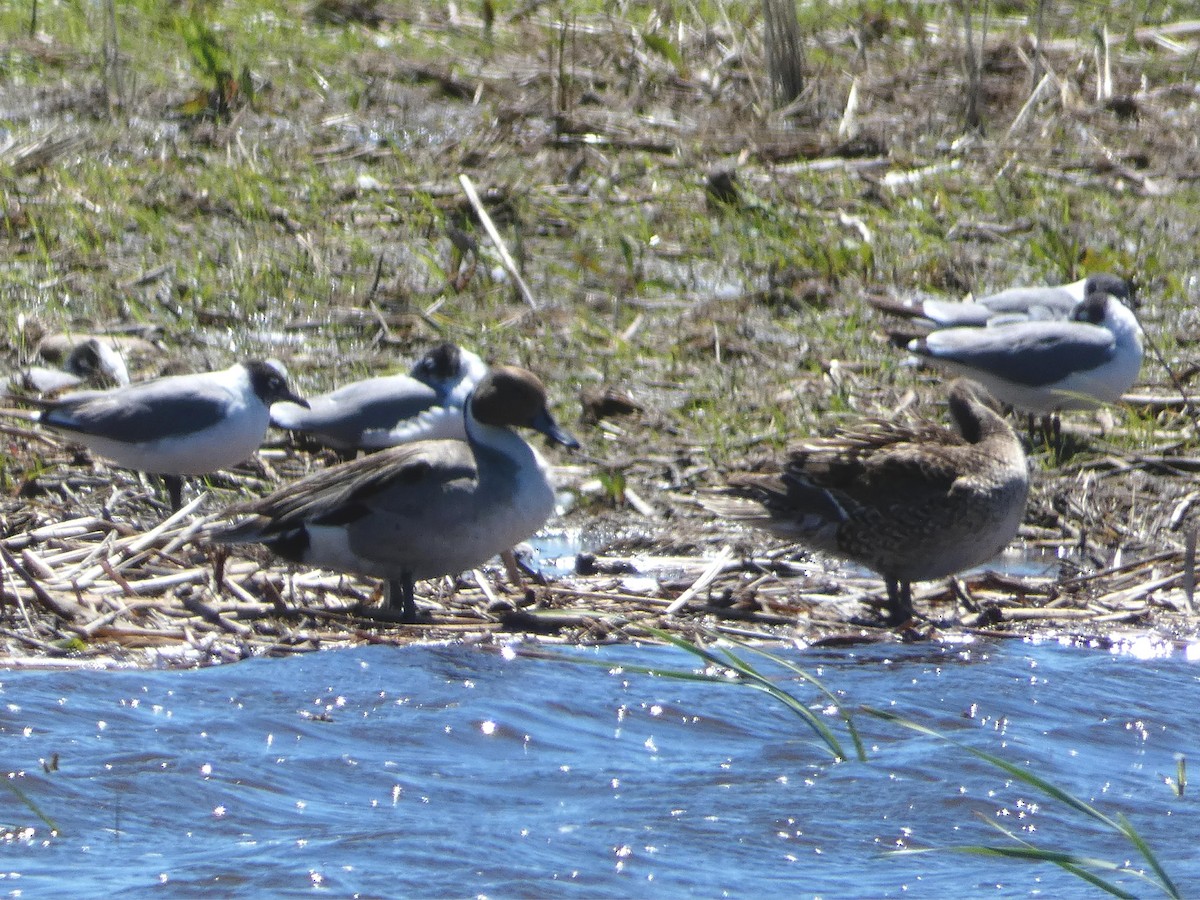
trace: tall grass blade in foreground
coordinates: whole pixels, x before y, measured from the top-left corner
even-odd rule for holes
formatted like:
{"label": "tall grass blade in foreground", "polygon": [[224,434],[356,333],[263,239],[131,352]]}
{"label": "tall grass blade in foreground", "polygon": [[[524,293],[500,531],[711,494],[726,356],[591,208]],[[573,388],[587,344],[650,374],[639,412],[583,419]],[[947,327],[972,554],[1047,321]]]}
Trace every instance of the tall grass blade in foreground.
{"label": "tall grass blade in foreground", "polygon": [[[977,845],[968,845],[956,849],[960,852],[990,856],[1052,862],[1078,878],[1087,881],[1116,896],[1125,897],[1136,896],[1103,879],[1088,868],[1119,871],[1122,867],[1105,860],[1040,850],[1013,831],[977,812],[976,817],[984,824],[995,829],[1019,846],[1015,848],[1009,847],[994,847],[982,848]],[[900,852],[933,852],[934,848]]]}
{"label": "tall grass blade in foreground", "polygon": [[[966,845],[893,851],[894,855],[947,851],[1057,865],[1065,871],[1116,897],[1137,897],[1102,876],[1110,873],[1138,877],[1175,899],[1182,896],[1150,847],[1123,815],[1110,816],[1029,769],[988,752],[954,740],[932,728],[888,711],[863,705],[859,709],[866,715],[937,739],[966,752],[1122,836],[1134,846],[1154,872],[1153,876],[1125,865],[1068,851],[1038,848],[1016,834],[986,819],[1016,846]],[[717,651],[660,629],[647,627],[645,633],[701,659],[716,671],[677,670],[620,663],[620,671],[682,680],[746,686],[759,690],[777,700],[800,717],[820,737],[837,762],[849,758],[832,729],[799,698],[783,688],[744,659],[741,654],[755,653],[817,688],[833,704],[850,735],[858,761],[867,761],[864,746],[848,710],[819,679],[778,655],[727,636],[718,637],[720,643],[737,647],[737,652],[724,645]],[[579,658],[539,653],[538,657],[578,663]],[[581,660],[587,664],[614,668],[611,664],[596,660]]]}
{"label": "tall grass blade in foreground", "polygon": [[[779,687],[770,679],[728,651],[720,655],[702,646],[657,628],[645,627],[645,633],[698,657],[706,663],[706,669],[701,671],[609,662],[550,653],[523,651],[523,655],[564,662],[585,664],[623,672],[678,680],[743,686],[762,691],[777,700],[802,719],[819,738],[835,761],[840,762],[849,758],[848,753],[832,729],[799,698]],[[781,659],[781,664],[818,688],[833,705],[845,724],[853,742],[855,755],[861,762],[866,760],[865,750],[849,715],[836,696],[814,677]],[[774,659],[779,659],[754,648],[748,648]]]}
{"label": "tall grass blade in foreground", "polygon": [[19,801],[35,815],[56,835],[61,835],[56,823],[44,813],[29,796],[8,778],[0,778],[4,785],[17,797]]}
{"label": "tall grass blade in foreground", "polygon": [[1093,819],[1128,840],[1139,852],[1157,876],[1157,880],[1128,867],[1082,857],[1072,853],[1039,849],[1034,847],[995,847],[983,845],[971,845],[896,852],[900,853],[927,852],[934,849],[1052,862],[1118,896],[1130,896],[1092,873],[1084,874],[1079,867],[1102,868],[1143,878],[1158,887],[1169,897],[1183,897],[1145,841],[1124,816],[1119,814],[1115,819],[1028,769],[985,751],[957,741],[931,728],[891,712],[864,705],[861,710],[866,714],[937,739],[970,754],[1082,814]]}
{"label": "tall grass blade in foreground", "polygon": [[[712,665],[733,671],[736,678],[714,677],[708,680],[739,684],[764,692],[782,703],[805,721],[822,739],[838,761],[848,759],[847,755],[829,726],[800,699],[782,688],[725,647],[721,655],[664,630],[647,627],[646,632],[676,647],[699,657]],[[779,657],[741,642],[731,642],[772,660],[816,687],[836,708],[844,723],[853,742],[856,756],[860,761],[866,761],[865,750],[852,720],[834,693],[813,676]],[[679,673],[668,670],[659,670],[658,674],[667,677],[678,677]]]}

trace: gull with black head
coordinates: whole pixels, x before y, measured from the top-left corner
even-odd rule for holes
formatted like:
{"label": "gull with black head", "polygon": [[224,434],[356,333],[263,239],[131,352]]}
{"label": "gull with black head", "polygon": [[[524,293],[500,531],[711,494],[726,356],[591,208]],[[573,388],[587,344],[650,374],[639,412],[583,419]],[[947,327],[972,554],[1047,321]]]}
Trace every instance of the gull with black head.
{"label": "gull with black head", "polygon": [[71,348],[61,369],[42,365],[31,366],[13,377],[11,385],[16,391],[31,391],[41,394],[53,394],[87,385],[99,388],[127,386],[130,382],[127,365],[118,350],[107,340],[93,336],[79,341]]}
{"label": "gull with black head", "polygon": [[397,446],[319,471],[266,497],[227,509],[225,515],[245,518],[209,535],[217,544],[262,543],[285,559],[342,572],[386,579],[386,609],[408,623],[417,619],[413,582],[472,569],[537,532],[553,512],[555,496],[545,461],[513,428],[528,427],[571,449],[579,443],[557,425],[548,409],[545,389],[535,375],[519,367],[494,367],[477,386],[462,409],[465,440],[427,440]]}
{"label": "gull with black head", "polygon": [[206,474],[244,462],[262,444],[268,426],[270,404],[282,400],[306,402],[291,390],[286,370],[280,362],[255,360],[236,364],[226,370],[164,377],[104,391],[84,391],[72,393],[45,404],[35,420],[124,467],[162,476],[174,510],[182,503],[182,476]]}
{"label": "gull with black head", "polygon": [[1084,409],[1117,402],[1137,379],[1143,356],[1143,333],[1134,313],[1102,282],[1090,286],[1084,299],[1074,307],[1069,321],[1019,321],[985,328],[959,327],[940,329],[909,343],[908,349],[922,360],[951,373],[979,381],[1002,402],[1029,414],[1048,415],[1061,410]]}
{"label": "gull with black head", "polygon": [[960,378],[950,386],[949,409],[956,431],[927,421],[910,426],[873,418],[829,437],[807,441],[793,450],[778,473],[733,475],[725,492],[702,500],[706,508],[728,518],[744,521],[866,567],[884,576],[891,624],[903,624],[913,616],[911,581],[943,578],[995,558],[1014,537],[1024,514],[1028,489],[1028,469],[1022,445],[1008,422],[989,406],[992,401],[978,385]]}
{"label": "gull with black head", "polygon": [[351,383],[325,394],[309,398],[307,407],[289,402],[275,403],[271,409],[272,425],[304,435],[323,445],[352,456],[358,450],[372,451],[416,440],[464,438],[462,409],[467,397],[487,372],[487,366],[479,356],[452,343],[445,343],[425,353],[408,374],[371,378]]}

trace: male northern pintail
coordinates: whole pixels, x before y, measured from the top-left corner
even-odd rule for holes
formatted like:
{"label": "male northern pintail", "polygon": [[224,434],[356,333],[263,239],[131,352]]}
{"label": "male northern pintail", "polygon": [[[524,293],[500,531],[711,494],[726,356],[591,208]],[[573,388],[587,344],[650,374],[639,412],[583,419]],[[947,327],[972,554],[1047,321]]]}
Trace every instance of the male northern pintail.
{"label": "male northern pintail", "polygon": [[579,443],[559,427],[548,410],[545,389],[533,373],[514,367],[495,367],[479,383],[463,408],[465,440],[428,440],[397,446],[319,471],[264,498],[231,507],[225,514],[247,517],[210,535],[217,543],[263,543],[285,559],[343,572],[384,578],[387,583],[387,609],[398,608],[401,621],[415,621],[414,581],[470,570],[534,534],[554,510],[554,492],[544,460],[512,427],[534,428],[570,449]]}
{"label": "male northern pintail", "polygon": [[1083,409],[1118,401],[1138,377],[1143,355],[1142,330],[1132,311],[1101,282],[1089,286],[1086,298],[1075,307],[1070,321],[1034,321],[1009,323],[986,328],[956,327],[937,330],[910,342],[907,348],[925,361],[954,374],[976,379],[1001,401],[1027,413],[1047,415],[1060,410]]}
{"label": "male northern pintail", "polygon": [[130,381],[125,360],[113,345],[102,338],[90,337],[75,344],[68,353],[62,369],[40,365],[29,367],[13,377],[11,384],[14,389],[46,394],[51,394],[80,387],[86,384],[100,388],[127,386]]}
{"label": "male northern pintail", "polygon": [[324,445],[345,453],[360,450],[376,450],[416,440],[464,437],[462,409],[467,397],[487,372],[487,366],[478,356],[451,343],[445,343],[427,352],[414,366],[410,374],[373,378],[351,383],[326,394],[310,398],[308,408],[289,402],[277,403],[271,409],[271,423],[278,427],[304,434]]}
{"label": "male northern pintail", "polygon": [[1129,284],[1119,277],[1106,273],[1097,273],[1078,281],[1058,286],[1036,287],[1015,287],[976,299],[959,302],[929,298],[898,301],[875,297],[870,301],[880,309],[908,317],[920,319],[937,328],[958,327],[977,327],[1029,321],[1065,321],[1070,319],[1076,307],[1089,293],[1104,291],[1126,304],[1132,303]]}
{"label": "male northern pintail", "polygon": [[244,461],[262,444],[269,421],[269,405],[283,399],[304,403],[290,388],[283,365],[274,360],[243,362],[221,371],[163,377],[105,391],[80,391],[49,402],[34,419],[124,467],[163,476],[174,509],[181,506],[182,475],[203,475]]}
{"label": "male northern pintail", "polygon": [[1016,533],[1023,516],[1028,488],[1028,469],[1021,443],[1008,422],[987,405],[990,399],[978,385],[960,378],[950,386],[949,409],[958,432],[927,422],[910,426],[872,419],[827,438],[811,440],[792,451],[779,474],[744,474],[731,477],[726,494],[703,501],[713,512],[750,522],[787,538],[858,563],[882,575],[886,582],[891,623],[899,624],[912,617],[911,581],[944,577],[986,562],[1002,551]]}

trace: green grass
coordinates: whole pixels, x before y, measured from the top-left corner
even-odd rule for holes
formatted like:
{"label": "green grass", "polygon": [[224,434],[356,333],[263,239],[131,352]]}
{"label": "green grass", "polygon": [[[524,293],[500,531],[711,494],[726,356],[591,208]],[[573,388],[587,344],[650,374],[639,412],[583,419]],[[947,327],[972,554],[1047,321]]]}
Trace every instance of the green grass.
{"label": "green grass", "polygon": [[[1116,863],[1085,855],[1074,847],[1063,850],[1039,848],[1009,829],[993,826],[1012,843],[1001,845],[972,844],[941,848],[949,851],[1016,859],[1032,863],[1049,862],[1117,897],[1136,897],[1103,878],[1100,873],[1136,875],[1169,897],[1183,897],[1153,851],[1130,822],[1120,813],[1110,816],[1093,805],[1081,800],[1062,788],[1050,778],[984,750],[954,740],[936,730],[888,710],[863,706],[863,713],[910,730],[933,737],[979,759],[1020,783],[1033,788],[1057,803],[1084,818],[1092,820],[1125,839],[1150,868],[1149,874],[1133,868],[1128,862]],[[931,852],[927,850],[907,850],[896,853]]]}
{"label": "green grass", "polygon": [[[61,836],[58,826],[52,818],[42,811],[38,804],[20,787],[10,777],[0,777],[0,781],[16,799],[19,805],[23,806],[45,824],[54,836]],[[18,826],[7,826],[11,830],[16,830]]]}

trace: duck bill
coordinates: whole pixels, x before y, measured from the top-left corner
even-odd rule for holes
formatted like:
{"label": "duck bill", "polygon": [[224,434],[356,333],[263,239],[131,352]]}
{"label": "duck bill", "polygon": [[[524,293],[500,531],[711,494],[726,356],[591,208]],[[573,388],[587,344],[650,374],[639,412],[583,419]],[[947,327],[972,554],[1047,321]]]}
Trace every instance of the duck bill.
{"label": "duck bill", "polygon": [[576,449],[580,447],[579,441],[559,426],[548,411],[544,410],[530,423],[531,427],[545,435],[551,440],[570,449]]}

